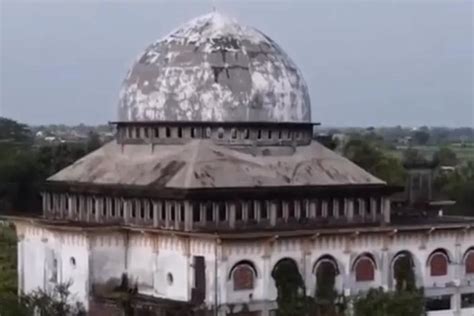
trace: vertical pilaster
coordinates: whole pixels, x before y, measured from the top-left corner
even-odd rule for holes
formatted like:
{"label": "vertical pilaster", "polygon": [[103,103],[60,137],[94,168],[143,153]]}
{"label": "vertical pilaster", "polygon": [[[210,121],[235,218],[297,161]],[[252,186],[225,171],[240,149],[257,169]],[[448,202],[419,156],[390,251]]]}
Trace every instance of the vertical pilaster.
{"label": "vertical pilaster", "polygon": [[273,200],[274,201],[269,201],[269,208],[270,224],[271,226],[275,226],[276,225],[277,213],[277,205],[275,201]]}
{"label": "vertical pilaster", "polygon": [[128,200],[123,200],[124,219],[124,223],[127,224],[129,223],[131,210],[131,205],[132,201]]}
{"label": "vertical pilaster", "polygon": [[321,203],[322,211],[322,216],[323,218],[327,218],[328,216],[328,201],[324,199],[324,201],[323,199]]}
{"label": "vertical pilaster", "polygon": [[387,224],[390,223],[391,211],[391,207],[390,198],[388,197],[384,197],[382,201],[383,213],[383,222]]}
{"label": "vertical pilaster", "polygon": [[[159,216],[160,212],[160,203],[155,200],[153,200],[151,205],[153,214],[153,227],[158,227]],[[154,132],[151,134],[154,135]]]}
{"label": "vertical pilaster", "polygon": [[337,198],[333,199],[333,204],[332,202],[333,209],[333,213],[335,218],[339,218],[340,214],[339,213],[339,203],[340,203],[339,199],[335,199]]}
{"label": "vertical pilaster", "polygon": [[316,200],[312,199],[310,200],[308,200],[309,216],[309,218],[316,218]]}
{"label": "vertical pilaster", "polygon": [[187,200],[185,201],[184,202],[184,210],[185,208],[184,214],[185,218],[184,219],[184,227],[186,231],[188,231],[192,230],[193,218],[193,211],[192,204],[190,203],[191,202]]}
{"label": "vertical pilaster", "polygon": [[351,198],[346,198],[345,201],[345,214],[347,218],[348,221],[352,221],[354,217],[354,200]]}
{"label": "vertical pilaster", "polygon": [[229,224],[230,228],[235,228],[236,214],[236,207],[235,202],[228,202],[227,205],[228,212],[228,216]]}

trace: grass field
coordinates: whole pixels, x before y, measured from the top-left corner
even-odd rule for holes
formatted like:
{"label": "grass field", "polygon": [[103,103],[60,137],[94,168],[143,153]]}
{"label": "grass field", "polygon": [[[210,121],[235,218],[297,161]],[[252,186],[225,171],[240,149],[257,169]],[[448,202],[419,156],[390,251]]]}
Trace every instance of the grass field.
{"label": "grass field", "polygon": [[[447,146],[455,152],[457,157],[461,163],[470,160],[474,160],[474,144],[471,144],[465,147],[454,145]],[[412,146],[411,148],[418,150],[423,154],[425,158],[430,160],[435,152],[439,150],[440,146]],[[403,151],[409,147],[400,147],[395,150],[389,150],[388,153],[400,159],[401,159],[403,155]]]}

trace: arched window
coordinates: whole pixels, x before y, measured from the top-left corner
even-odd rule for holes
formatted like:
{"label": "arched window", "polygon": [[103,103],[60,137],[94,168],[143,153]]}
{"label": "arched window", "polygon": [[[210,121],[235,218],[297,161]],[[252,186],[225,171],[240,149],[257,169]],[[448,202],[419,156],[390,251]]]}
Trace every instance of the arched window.
{"label": "arched window", "polygon": [[354,262],[353,269],[355,276],[356,282],[364,282],[373,281],[375,278],[375,272],[376,266],[375,262],[373,258],[370,254],[361,254]]}
{"label": "arched window", "polygon": [[257,275],[254,265],[248,261],[242,261],[234,265],[235,266],[231,270],[230,274],[233,284],[233,289],[237,291],[240,290],[250,290],[254,288],[255,284],[255,278]]}
{"label": "arched window", "polygon": [[465,257],[464,256],[465,272],[467,274],[474,274],[474,248],[467,250]]}
{"label": "arched window", "polygon": [[443,276],[447,275],[448,271],[449,258],[445,250],[436,250],[432,252],[432,253],[429,257],[427,263],[429,267],[431,276]]}

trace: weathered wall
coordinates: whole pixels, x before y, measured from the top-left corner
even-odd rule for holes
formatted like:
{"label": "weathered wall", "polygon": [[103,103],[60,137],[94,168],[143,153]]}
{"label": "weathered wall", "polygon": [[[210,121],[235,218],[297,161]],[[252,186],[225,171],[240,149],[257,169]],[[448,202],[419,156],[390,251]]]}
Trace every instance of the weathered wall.
{"label": "weathered wall", "polygon": [[[87,303],[91,284],[106,284],[112,280],[117,284],[122,274],[126,272],[132,285],[136,282],[140,293],[178,301],[190,301],[192,290],[195,286],[193,256],[203,256],[205,260],[206,288],[205,302],[211,307],[217,301],[222,312],[230,311],[230,304],[235,313],[245,307],[251,310],[273,309],[277,293],[271,273],[274,267],[281,259],[289,258],[295,261],[304,280],[308,295],[314,295],[316,282],[315,267],[321,258],[334,258],[340,272],[337,278],[337,288],[346,295],[353,295],[370,287],[394,288],[395,284],[391,271],[393,260],[400,251],[407,251],[413,254],[418,286],[424,286],[426,296],[452,295],[452,311],[437,312],[436,315],[452,315],[460,305],[460,293],[474,293],[474,276],[465,274],[464,257],[467,250],[474,245],[474,233],[468,230],[420,232],[356,234],[333,236],[316,236],[312,238],[229,241],[224,240],[218,243],[211,239],[186,238],[173,235],[160,235],[129,232],[97,232],[93,233],[52,231],[31,225],[19,226],[19,276],[21,289],[27,292],[39,287],[45,288],[52,285],[50,278],[54,269],[53,260],[57,260],[57,282],[73,281],[71,289],[77,299]],[[242,261],[250,261],[257,272],[252,290],[234,290],[231,274],[232,267]],[[375,280],[370,282],[356,282],[352,265],[358,256],[364,253],[370,253],[376,263]],[[437,249],[444,249],[449,257],[448,276],[431,276],[427,263],[430,254]],[[458,313],[467,313],[459,308]]]}

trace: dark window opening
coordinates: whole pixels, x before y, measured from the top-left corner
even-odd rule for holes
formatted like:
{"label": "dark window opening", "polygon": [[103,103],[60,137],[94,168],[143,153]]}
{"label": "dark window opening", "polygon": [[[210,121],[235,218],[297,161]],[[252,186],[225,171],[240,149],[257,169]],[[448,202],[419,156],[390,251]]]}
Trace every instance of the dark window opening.
{"label": "dark window opening", "polygon": [[206,138],[210,138],[211,136],[211,134],[212,132],[210,127],[207,127],[206,130],[206,136],[205,134]]}
{"label": "dark window opening", "polygon": [[154,128],[154,136],[155,138],[159,138],[159,128]]}
{"label": "dark window opening", "polygon": [[260,139],[262,138],[262,131],[259,129],[257,132],[257,138]]}
{"label": "dark window opening", "polygon": [[104,218],[107,214],[106,203],[105,205],[106,201],[105,198],[100,198],[101,206],[102,216],[104,216]]}
{"label": "dark window opening", "polygon": [[196,202],[195,201],[192,205],[193,215],[193,222],[200,222],[201,218],[200,217],[200,203]]}
{"label": "dark window opening", "polygon": [[361,211],[360,206],[359,199],[355,199],[354,202],[354,214],[357,216],[361,216]]}
{"label": "dark window opening", "polygon": [[433,276],[444,276],[448,274],[448,259],[446,255],[442,252],[437,252],[433,254],[432,254],[429,260],[430,271],[430,275]]}
{"label": "dark window opening", "polygon": [[149,137],[149,130],[146,126],[144,129],[144,137],[147,138]]}
{"label": "dark window opening", "polygon": [[461,294],[461,308],[473,308],[474,306],[474,293],[463,293],[465,294]]}
{"label": "dark window opening", "polygon": [[138,202],[140,206],[140,215],[141,219],[144,219],[145,217],[145,203],[144,201],[140,201]]}
{"label": "dark window opening", "polygon": [[272,137],[272,130],[268,130],[268,139],[271,139]]}
{"label": "dark window opening", "polygon": [[131,138],[129,139],[133,138],[133,130],[130,126],[128,129],[127,127],[128,138]]}
{"label": "dark window opening", "polygon": [[250,201],[249,203],[248,201],[248,219],[250,220],[254,220],[255,218],[255,210],[254,201]]}
{"label": "dark window opening", "polygon": [[116,209],[115,200],[113,199],[112,198],[110,202],[111,212],[111,216],[114,217],[116,216]]}
{"label": "dark window opening", "polygon": [[148,202],[149,208],[149,218],[153,220],[154,218],[154,203],[151,201]]}
{"label": "dark window opening", "polygon": [[225,202],[220,202],[218,205],[219,221],[225,221],[226,219],[226,207]]}
{"label": "dark window opening", "polygon": [[306,200],[302,200],[300,203],[300,218],[306,218],[308,217],[307,210],[307,202]]}
{"label": "dark window opening", "polygon": [[278,138],[281,139],[282,139],[282,133],[281,129],[278,133]]}
{"label": "dark window opening", "polygon": [[165,220],[166,218],[166,204],[165,202],[161,202],[161,220]]}
{"label": "dark window opening", "polygon": [[237,131],[234,127],[232,130],[231,128],[231,137],[232,139],[236,139],[237,137]]}
{"label": "dark window opening", "polygon": [[178,136],[178,138],[182,138],[182,128],[180,127],[178,127],[178,132],[177,130]]}
{"label": "dark window opening", "polygon": [[135,129],[135,134],[136,138],[140,138],[141,136],[140,129],[141,128],[137,127]]}
{"label": "dark window opening", "polygon": [[290,139],[291,139],[291,131],[288,131],[287,134],[287,138]]}
{"label": "dark window opening", "polygon": [[268,218],[268,214],[267,203],[266,201],[261,201],[260,204],[260,216],[262,219],[266,219]]}
{"label": "dark window opening", "polygon": [[244,132],[244,139],[249,139],[250,138],[250,134],[249,129],[245,129]]}
{"label": "dark window opening", "polygon": [[170,219],[171,221],[175,221],[176,217],[176,212],[174,202],[171,203],[170,212]]}
{"label": "dark window opening", "polygon": [[277,218],[283,218],[283,208],[282,201],[277,201],[276,204],[276,214]]}
{"label": "dark window opening", "polygon": [[212,202],[207,202],[206,205],[206,221],[211,222],[213,221],[213,206]]}
{"label": "dark window opening", "polygon": [[242,205],[241,201],[237,201],[235,205],[235,218],[237,221],[241,221],[243,218]]}
{"label": "dark window opening", "polygon": [[288,204],[288,218],[295,218],[295,202],[293,201],[289,201]]}
{"label": "dark window opening", "polygon": [[322,217],[322,201],[323,200],[319,199],[314,202],[315,203],[316,213],[316,217]]}
{"label": "dark window opening", "polygon": [[345,200],[343,199],[339,199],[338,202],[339,211],[339,215],[340,217],[345,215]]}
{"label": "dark window opening", "polygon": [[185,221],[185,209],[184,204],[180,203],[180,207],[179,205],[180,211],[180,221],[183,222]]}
{"label": "dark window opening", "polygon": [[447,310],[451,309],[451,296],[449,295],[444,295],[442,296],[432,297],[428,297],[427,296],[425,305],[426,311],[434,311]]}
{"label": "dark window opening", "polygon": [[191,128],[191,138],[195,138],[196,136],[196,128]]}
{"label": "dark window opening", "polygon": [[366,198],[365,201],[365,207],[366,215],[370,215],[372,210],[371,204],[371,200],[370,198]]}
{"label": "dark window opening", "polygon": [[166,132],[166,136],[167,138],[171,137],[171,131],[169,127],[166,127],[165,132]]}
{"label": "dark window opening", "polygon": [[328,217],[334,218],[335,216],[335,210],[334,205],[332,197],[331,199],[328,199],[327,206],[328,213]]}

